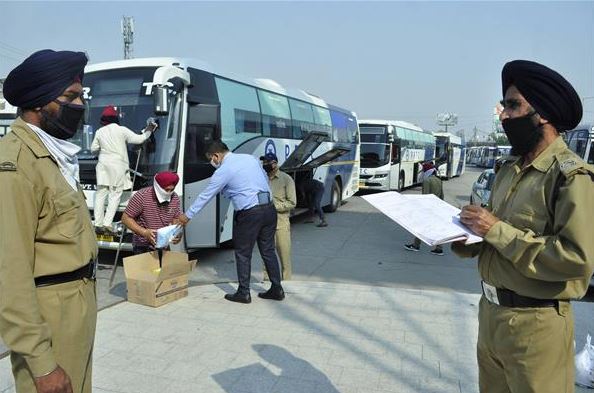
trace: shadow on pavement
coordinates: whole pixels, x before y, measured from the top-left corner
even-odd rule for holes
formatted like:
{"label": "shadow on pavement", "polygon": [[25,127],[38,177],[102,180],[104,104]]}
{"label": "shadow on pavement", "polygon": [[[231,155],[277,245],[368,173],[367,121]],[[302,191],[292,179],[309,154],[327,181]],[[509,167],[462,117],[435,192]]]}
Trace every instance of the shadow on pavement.
{"label": "shadow on pavement", "polygon": [[[270,391],[273,387],[277,391],[290,392],[311,391],[314,386],[318,391],[329,393],[339,393],[327,376],[304,359],[297,357],[287,350],[279,346],[267,344],[255,344],[251,346],[262,359],[263,363],[255,363],[243,367],[232,369],[213,375],[212,378],[228,393],[243,391],[250,391],[251,386],[261,391]],[[280,370],[278,374],[271,371],[270,367]]]}

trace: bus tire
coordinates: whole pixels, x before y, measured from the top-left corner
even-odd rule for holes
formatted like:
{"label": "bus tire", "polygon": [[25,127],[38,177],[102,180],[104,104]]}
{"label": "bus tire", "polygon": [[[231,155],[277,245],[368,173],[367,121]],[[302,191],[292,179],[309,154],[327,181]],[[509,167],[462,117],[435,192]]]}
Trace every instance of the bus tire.
{"label": "bus tire", "polygon": [[337,210],[341,203],[342,191],[340,185],[336,179],[335,179],[332,184],[331,193],[331,199],[330,204],[324,207],[324,211],[331,213],[335,212]]}
{"label": "bus tire", "polygon": [[400,173],[400,174],[398,182],[398,191],[402,191],[404,188],[405,181],[404,174],[405,173]]}

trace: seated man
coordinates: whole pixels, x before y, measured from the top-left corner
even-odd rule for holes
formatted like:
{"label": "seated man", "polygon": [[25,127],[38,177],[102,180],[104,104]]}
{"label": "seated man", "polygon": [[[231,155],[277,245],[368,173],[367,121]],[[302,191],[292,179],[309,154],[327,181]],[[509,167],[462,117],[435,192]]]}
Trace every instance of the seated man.
{"label": "seated man", "polygon": [[[174,191],[179,179],[178,175],[172,172],[160,172],[155,176],[153,186],[146,187],[136,192],[129,201],[122,217],[122,222],[134,233],[133,240],[133,250],[134,254],[140,254],[154,250],[154,246],[156,241],[156,230],[163,227],[170,225],[181,215],[180,200],[178,196]],[[181,240],[181,234],[174,239],[173,243],[176,244]]]}

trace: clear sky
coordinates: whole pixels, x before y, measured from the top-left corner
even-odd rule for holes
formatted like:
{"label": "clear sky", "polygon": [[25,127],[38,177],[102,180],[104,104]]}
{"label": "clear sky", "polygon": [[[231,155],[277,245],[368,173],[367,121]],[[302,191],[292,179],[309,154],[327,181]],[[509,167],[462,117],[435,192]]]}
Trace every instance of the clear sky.
{"label": "clear sky", "polygon": [[459,123],[453,130],[464,129],[469,137],[474,125],[486,133],[491,131],[493,105],[501,98],[500,71],[505,62],[519,58],[538,61],[564,74],[584,99],[587,120],[594,118],[594,2],[237,2],[0,2],[0,77],[4,77],[26,55],[43,48],[79,50],[88,51],[91,63],[123,58],[120,22],[123,15],[133,16],[135,22],[134,57],[163,56],[193,57],[206,61],[216,69],[231,71],[242,76],[270,78],[287,87],[300,88],[323,97],[327,102],[353,110],[362,118],[383,118],[410,121],[432,131],[437,129],[436,116],[439,111],[458,113]]}

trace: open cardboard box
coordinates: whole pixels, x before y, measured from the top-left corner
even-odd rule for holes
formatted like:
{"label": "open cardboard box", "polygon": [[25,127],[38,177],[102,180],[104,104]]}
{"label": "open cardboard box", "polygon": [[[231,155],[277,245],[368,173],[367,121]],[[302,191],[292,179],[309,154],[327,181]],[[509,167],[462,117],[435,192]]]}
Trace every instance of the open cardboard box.
{"label": "open cardboard box", "polygon": [[189,261],[186,253],[163,251],[161,260],[158,251],[153,251],[128,257],[123,259],[124,269],[127,283],[128,301],[154,307],[158,307],[184,297],[188,295],[189,273],[195,268],[196,260]]}

